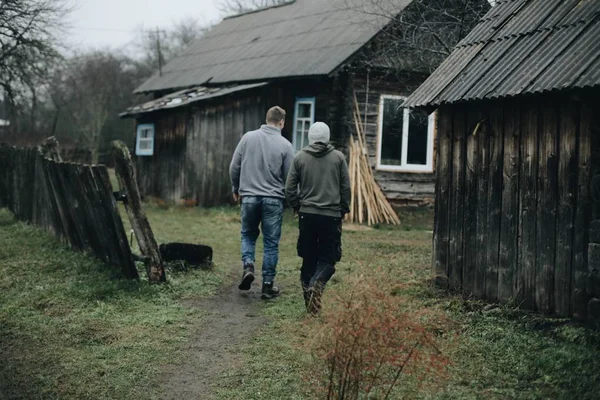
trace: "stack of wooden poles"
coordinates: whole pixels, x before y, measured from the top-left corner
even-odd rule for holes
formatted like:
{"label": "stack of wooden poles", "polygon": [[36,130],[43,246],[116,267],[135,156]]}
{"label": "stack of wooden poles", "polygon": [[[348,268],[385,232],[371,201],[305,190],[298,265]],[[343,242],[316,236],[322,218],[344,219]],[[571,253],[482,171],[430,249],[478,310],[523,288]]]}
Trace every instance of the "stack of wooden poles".
{"label": "stack of wooden poles", "polygon": [[366,149],[366,139],[356,94],[354,94],[354,104],[353,117],[356,130],[356,141],[353,134],[350,139],[349,164],[349,170],[352,194],[350,208],[350,212],[346,218],[348,222],[362,224],[366,222],[369,226],[375,224],[384,223],[396,225],[400,225],[400,219],[378,185],[374,177],[372,169],[369,162],[368,153]]}

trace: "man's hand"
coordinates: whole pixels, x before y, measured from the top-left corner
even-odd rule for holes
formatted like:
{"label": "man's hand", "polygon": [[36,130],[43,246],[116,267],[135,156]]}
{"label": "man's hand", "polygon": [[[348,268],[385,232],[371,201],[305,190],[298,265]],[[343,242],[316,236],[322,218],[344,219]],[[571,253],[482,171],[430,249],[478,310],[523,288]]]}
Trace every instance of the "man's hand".
{"label": "man's hand", "polygon": [[240,199],[240,197],[238,193],[234,193],[233,196],[234,201],[237,203],[239,203]]}

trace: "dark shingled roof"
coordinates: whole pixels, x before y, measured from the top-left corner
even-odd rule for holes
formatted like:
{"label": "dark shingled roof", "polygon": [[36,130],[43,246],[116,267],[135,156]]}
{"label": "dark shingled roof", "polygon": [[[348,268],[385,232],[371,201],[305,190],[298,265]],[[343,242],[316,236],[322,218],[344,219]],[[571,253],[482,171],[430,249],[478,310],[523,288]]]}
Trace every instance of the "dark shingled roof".
{"label": "dark shingled roof", "polygon": [[[380,11],[366,13],[347,5],[355,2],[364,10],[364,2],[353,0],[297,0],[288,5],[269,8],[226,19],[195,42],[180,56],[171,61],[164,67],[162,76],[155,75],[137,89],[136,93],[180,89],[207,84],[220,84],[238,82],[264,81],[277,78],[328,75],[367,43],[390,20],[379,15]],[[391,0],[383,4],[397,15],[409,4],[412,0]]]}
{"label": "dark shingled roof", "polygon": [[600,0],[502,0],[497,3],[467,37],[459,43],[454,51],[430,77],[403,104],[411,107],[434,106],[446,103],[497,98],[567,89],[600,86]]}

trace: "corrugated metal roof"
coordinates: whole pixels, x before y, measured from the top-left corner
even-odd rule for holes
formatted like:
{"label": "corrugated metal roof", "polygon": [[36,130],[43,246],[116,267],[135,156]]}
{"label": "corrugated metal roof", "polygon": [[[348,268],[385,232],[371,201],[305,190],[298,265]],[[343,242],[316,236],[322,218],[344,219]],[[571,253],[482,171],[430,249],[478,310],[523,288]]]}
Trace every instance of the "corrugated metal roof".
{"label": "corrugated metal roof", "polygon": [[156,74],[137,89],[137,93],[182,88],[202,85],[209,81],[213,84],[235,82],[262,81],[275,78],[322,75],[328,75],[367,43],[390,20],[384,16],[389,10],[392,14],[401,12],[413,0],[391,0],[378,4],[378,8],[385,5],[386,10],[374,10],[368,13],[369,2],[355,1],[358,6],[352,6],[353,1],[343,0],[297,0],[289,5],[270,8],[226,19],[195,42],[184,53],[167,64],[163,69],[162,77]]}
{"label": "corrugated metal roof", "polygon": [[189,89],[182,90],[148,102],[128,108],[126,111],[120,114],[121,117],[134,116],[155,111],[175,108],[188,105],[195,102],[202,101],[234,93],[252,89],[268,85],[266,82],[244,85],[238,85],[226,87],[205,87],[201,86]]}
{"label": "corrugated metal roof", "polygon": [[470,34],[462,40],[450,56],[405,102],[405,106],[416,107],[473,100],[489,99],[575,88],[600,86],[600,0],[506,0],[497,3]]}

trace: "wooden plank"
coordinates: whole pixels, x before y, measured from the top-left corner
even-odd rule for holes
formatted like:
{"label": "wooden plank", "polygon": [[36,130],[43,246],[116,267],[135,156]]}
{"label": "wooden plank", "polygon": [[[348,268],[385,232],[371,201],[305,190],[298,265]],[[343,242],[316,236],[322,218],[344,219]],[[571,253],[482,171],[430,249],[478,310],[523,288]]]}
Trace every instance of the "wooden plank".
{"label": "wooden plank", "polygon": [[500,226],[500,240],[498,274],[498,299],[502,302],[509,302],[516,296],[516,281],[518,274],[518,248],[519,242],[518,238],[519,230],[519,179],[521,127],[520,122],[520,116],[521,104],[512,102],[506,104],[504,116],[504,130],[503,137],[504,141],[503,162],[503,181],[502,208]]}
{"label": "wooden plank", "polygon": [[556,228],[558,192],[557,182],[558,174],[558,151],[557,147],[558,129],[557,107],[553,100],[543,102],[540,108],[541,118],[538,165],[537,211],[536,256],[536,272],[535,295],[536,309],[547,314],[554,310],[554,273],[556,250]]}
{"label": "wooden plank", "polygon": [[114,264],[120,267],[122,275],[129,279],[137,279],[139,278],[127,237],[119,212],[116,202],[112,193],[112,189],[108,172],[105,166],[94,166],[91,170],[95,184],[98,189],[98,199],[104,211],[108,213],[108,217],[104,220],[107,232],[109,232],[112,241],[111,250],[111,259]]}
{"label": "wooden plank", "polygon": [[63,178],[61,175],[60,164],[56,162],[48,160],[47,162],[48,172],[48,177],[51,184],[52,191],[57,207],[58,214],[61,222],[62,230],[64,234],[64,239],[69,243],[72,248],[81,249],[82,246],[73,220],[70,199],[66,193],[66,189]]}
{"label": "wooden plank", "polygon": [[525,103],[521,116],[521,159],[520,172],[519,213],[520,217],[519,224],[519,274],[517,284],[517,302],[527,309],[533,309],[534,305],[536,243],[537,185],[538,147],[538,124],[539,112],[537,104]]}
{"label": "wooden plank", "polygon": [[199,148],[202,155],[202,160],[201,164],[202,172],[202,180],[201,206],[207,206],[209,203],[210,189],[211,179],[210,181],[209,161],[210,149],[209,136],[211,131],[214,131],[215,127],[213,124],[214,119],[213,114],[209,114],[208,112],[204,111],[200,121],[200,131],[199,138],[200,146]]}
{"label": "wooden plank", "polygon": [[587,255],[589,222],[591,218],[591,203],[589,194],[591,178],[590,170],[591,164],[591,147],[594,112],[594,104],[586,100],[581,103],[580,124],[578,147],[578,180],[574,227],[571,294],[572,309],[573,317],[578,318],[585,318],[587,310],[586,279],[588,275],[587,266]]}
{"label": "wooden plank", "polygon": [[48,202],[43,205],[45,212],[48,214],[47,221],[51,221],[52,227],[51,229],[56,236],[66,241],[67,235],[63,218],[61,206],[58,200],[53,185],[50,166],[49,163],[55,163],[40,156],[41,172],[40,179],[45,182],[45,188],[48,198]]}
{"label": "wooden plank", "polygon": [[229,150],[229,149],[226,143],[230,140],[230,136],[236,128],[235,120],[241,111],[239,108],[239,102],[236,102],[234,107],[226,109],[224,113],[225,118],[223,134],[217,136],[219,165],[218,172],[218,187],[214,188],[217,191],[215,205],[226,204],[231,198],[231,188],[229,174],[229,166],[235,150]]}
{"label": "wooden plank", "polygon": [[498,301],[498,279],[501,223],[503,171],[503,161],[504,129],[503,122],[504,114],[502,106],[496,104],[492,109],[490,114],[488,138],[489,142],[489,149],[487,204],[487,208],[486,253],[485,298],[489,301]]}
{"label": "wooden plank", "polygon": [[451,144],[453,123],[452,110],[449,106],[439,109],[437,117],[438,133],[438,156],[436,194],[434,230],[434,265],[435,281],[438,286],[443,287],[447,287],[449,274],[448,267],[448,253],[449,213],[450,209],[449,196],[452,168],[451,170],[452,148]]}
{"label": "wooden plank", "polygon": [[466,167],[465,163],[466,143],[466,137],[468,133],[466,129],[466,117],[463,105],[453,105],[453,130],[452,153],[452,174],[450,200],[451,205],[449,233],[449,271],[450,287],[455,290],[462,289],[462,281],[464,257],[463,251],[464,207],[464,191]]}
{"label": "wooden plank", "polygon": [[121,193],[126,195],[127,199],[125,207],[138,242],[141,251],[143,255],[150,258],[150,262],[147,268],[147,274],[150,282],[162,282],[166,281],[165,271],[155,238],[146,215],[141,206],[141,200],[130,154],[125,143],[118,141],[112,142],[113,148],[113,155],[115,162],[115,169],[119,183]]}
{"label": "wooden plank", "polygon": [[80,250],[87,250],[91,249],[88,236],[86,232],[87,228],[82,222],[87,222],[85,212],[85,200],[82,196],[82,189],[79,184],[79,178],[74,164],[66,163],[57,163],[59,174],[59,178],[61,179],[68,208],[68,213],[73,231],[73,237],[76,237],[76,248]]}
{"label": "wooden plank", "polygon": [[569,317],[571,313],[571,280],[575,207],[576,207],[578,167],[577,162],[577,144],[579,113],[579,105],[573,101],[565,101],[561,104],[560,112],[559,151],[558,182],[558,203],[556,249],[556,258],[554,276],[554,297],[556,314],[561,317]]}
{"label": "wooden plank", "polygon": [[475,249],[476,257],[474,277],[475,278],[474,295],[480,298],[485,298],[486,292],[487,259],[488,235],[489,234],[487,225],[488,219],[488,194],[490,161],[490,134],[489,130],[490,118],[489,111],[486,115],[482,116],[475,128],[475,132],[478,150],[478,156],[477,163],[474,167],[476,177],[477,191],[476,195],[477,199],[476,216],[476,245]]}
{"label": "wooden plank", "polygon": [[463,290],[471,294],[475,293],[476,289],[477,251],[477,229],[478,181],[479,145],[477,133],[478,127],[481,120],[480,109],[476,106],[468,108],[467,119],[465,170],[465,188],[463,204],[464,208],[463,222],[464,226],[463,255],[464,253],[463,278]]}

